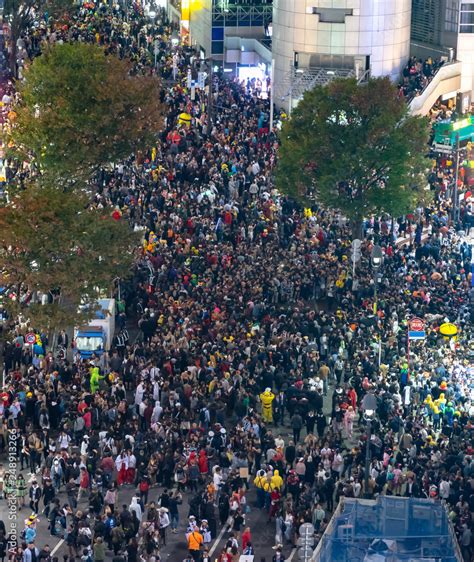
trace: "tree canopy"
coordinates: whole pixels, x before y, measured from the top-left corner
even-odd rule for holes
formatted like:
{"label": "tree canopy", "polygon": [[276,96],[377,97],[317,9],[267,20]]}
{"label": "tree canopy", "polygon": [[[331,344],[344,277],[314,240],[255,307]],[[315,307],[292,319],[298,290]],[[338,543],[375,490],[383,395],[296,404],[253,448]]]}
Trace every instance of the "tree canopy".
{"label": "tree canopy", "polygon": [[153,145],[162,124],[163,107],[159,101],[160,83],[156,76],[131,75],[132,62],[107,54],[101,46],[76,42],[48,46],[43,54],[35,59],[25,73],[24,80],[18,84],[20,98],[14,109],[17,115],[10,132],[10,143],[23,158],[33,158],[41,174],[60,182],[89,179],[99,167],[126,158],[133,152]]}
{"label": "tree canopy", "polygon": [[[21,313],[37,328],[52,329],[74,323],[75,316],[79,316],[78,305],[93,303],[97,298],[99,289],[109,290],[113,279],[124,276],[131,268],[138,242],[125,219],[115,220],[109,210],[89,208],[87,196],[74,192],[68,194],[54,187],[31,184],[23,191],[17,193],[8,206],[0,208],[0,284],[5,290],[4,304],[12,318]],[[31,304],[30,297],[50,291],[60,292],[62,299],[46,305]]]}
{"label": "tree canopy", "polygon": [[398,216],[414,209],[418,200],[424,198],[428,163],[424,153],[429,133],[425,118],[409,116],[406,102],[398,96],[397,90],[387,78],[372,79],[365,85],[358,85],[355,79],[337,79],[324,86],[318,86],[306,93],[283,128],[277,173],[277,185],[281,191],[306,202],[317,202],[329,208],[337,209],[356,223],[371,215],[385,213]]}

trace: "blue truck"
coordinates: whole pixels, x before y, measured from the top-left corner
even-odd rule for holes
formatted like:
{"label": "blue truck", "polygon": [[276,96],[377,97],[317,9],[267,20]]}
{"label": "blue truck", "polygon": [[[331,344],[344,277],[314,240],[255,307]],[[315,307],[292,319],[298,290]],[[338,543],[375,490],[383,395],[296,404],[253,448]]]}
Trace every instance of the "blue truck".
{"label": "blue truck", "polygon": [[97,309],[94,314],[94,317],[86,326],[75,328],[74,333],[74,345],[76,350],[84,360],[94,354],[99,356],[105,351],[109,351],[111,347],[115,332],[115,322],[116,308],[115,299],[99,299],[97,302]]}

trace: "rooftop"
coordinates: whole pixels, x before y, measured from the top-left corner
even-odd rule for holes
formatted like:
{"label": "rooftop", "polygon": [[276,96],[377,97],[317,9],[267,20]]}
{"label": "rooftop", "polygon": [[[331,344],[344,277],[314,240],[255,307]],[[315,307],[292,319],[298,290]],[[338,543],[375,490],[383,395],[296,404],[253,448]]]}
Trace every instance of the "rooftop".
{"label": "rooftop", "polygon": [[382,496],[375,501],[345,498],[336,511],[313,556],[313,561],[324,562],[418,562],[430,560],[441,562],[461,562],[462,560],[452,526],[449,521],[444,506],[437,500]]}

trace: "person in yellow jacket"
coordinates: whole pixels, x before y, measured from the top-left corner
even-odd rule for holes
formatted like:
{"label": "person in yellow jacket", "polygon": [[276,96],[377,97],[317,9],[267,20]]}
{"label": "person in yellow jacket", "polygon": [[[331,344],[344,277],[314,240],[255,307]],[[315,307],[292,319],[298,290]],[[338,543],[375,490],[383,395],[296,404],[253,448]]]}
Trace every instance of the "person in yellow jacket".
{"label": "person in yellow jacket", "polygon": [[433,406],[432,405],[433,417],[433,430],[437,432],[440,428],[441,413],[439,405],[439,399],[432,402]]}
{"label": "person in yellow jacket", "polygon": [[260,394],[260,400],[262,404],[262,414],[264,422],[269,423],[273,422],[273,414],[272,403],[275,397],[270,388],[266,388],[264,392]]}
{"label": "person in yellow jacket", "polygon": [[257,472],[257,473],[256,477],[255,477],[253,482],[257,489],[263,489],[263,486],[266,479],[265,471],[261,469]]}
{"label": "person in yellow jacket", "polygon": [[272,480],[272,477],[269,475],[265,475],[264,479],[262,481],[263,498],[264,504],[265,509],[269,510],[270,509],[271,501],[271,493],[273,492],[274,488]]}
{"label": "person in yellow jacket", "polygon": [[264,487],[267,482],[265,471],[261,469],[258,471],[256,476],[253,482],[256,488],[257,500],[257,505],[259,509],[263,508],[265,504],[265,491]]}
{"label": "person in yellow jacket", "polygon": [[281,476],[279,475],[279,471],[275,470],[271,480],[272,487],[277,489],[281,491],[283,487],[283,480]]}

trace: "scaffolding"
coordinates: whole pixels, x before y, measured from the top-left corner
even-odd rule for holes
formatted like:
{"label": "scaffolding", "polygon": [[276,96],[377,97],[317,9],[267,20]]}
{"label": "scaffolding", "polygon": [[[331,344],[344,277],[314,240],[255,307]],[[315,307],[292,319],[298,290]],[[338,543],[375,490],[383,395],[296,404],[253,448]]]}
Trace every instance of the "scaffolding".
{"label": "scaffolding", "polygon": [[292,69],[277,86],[275,101],[289,101],[290,106],[302,98],[305,92],[319,85],[324,85],[337,78],[349,78],[357,76],[354,69],[340,68],[331,68],[312,67],[305,69]]}
{"label": "scaffolding", "polygon": [[213,26],[232,27],[250,27],[267,26],[272,20],[273,8],[271,3],[265,4],[233,4],[229,2],[223,2],[217,1],[213,2],[212,15]]}
{"label": "scaffolding", "polygon": [[439,562],[462,562],[462,558],[452,525],[449,520],[444,506],[437,500],[383,496],[374,501],[343,498],[311,559],[315,562],[418,562],[432,560]]}

